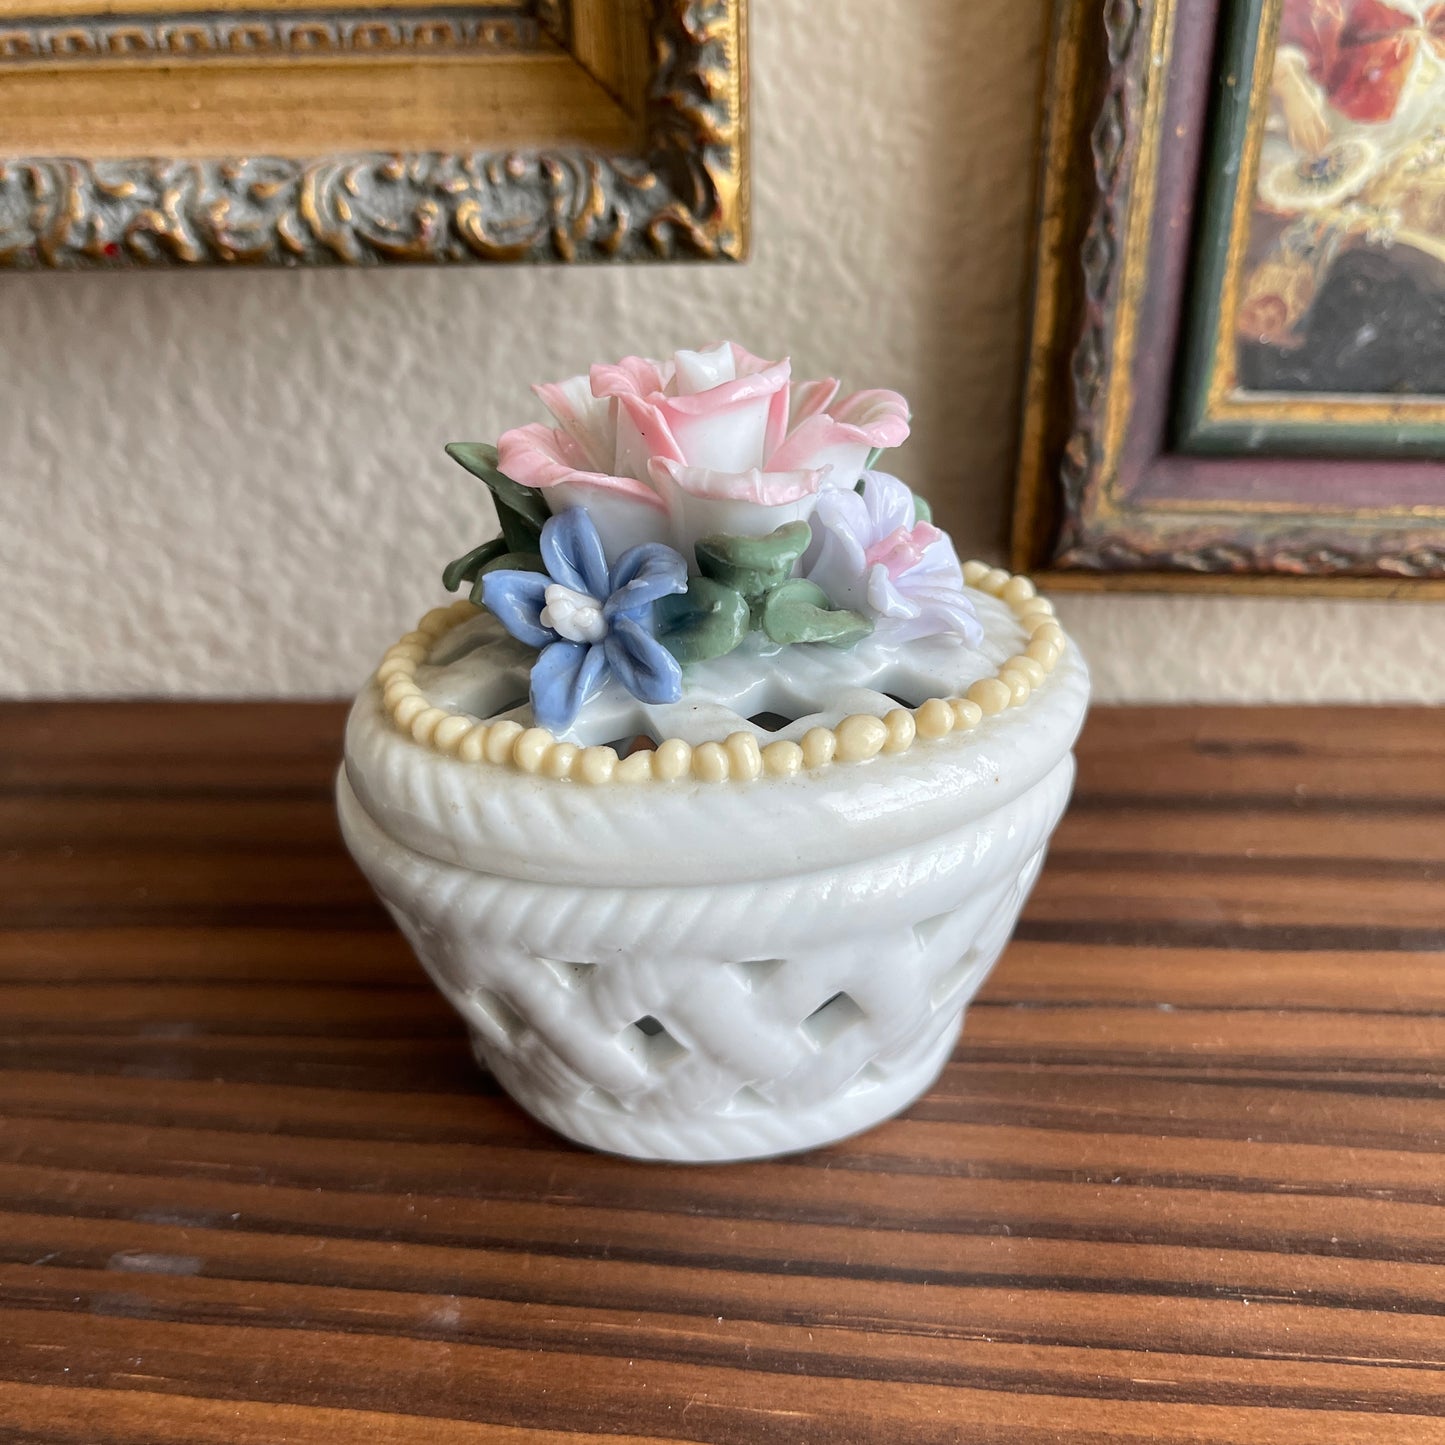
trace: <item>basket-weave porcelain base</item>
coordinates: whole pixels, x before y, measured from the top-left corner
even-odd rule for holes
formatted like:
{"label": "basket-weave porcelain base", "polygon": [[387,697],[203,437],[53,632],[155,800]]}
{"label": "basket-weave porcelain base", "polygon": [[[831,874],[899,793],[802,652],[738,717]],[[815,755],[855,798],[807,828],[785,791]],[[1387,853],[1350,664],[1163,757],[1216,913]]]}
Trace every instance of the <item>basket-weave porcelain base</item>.
{"label": "basket-weave porcelain base", "polygon": [[757,1157],[807,1149],[866,1129],[906,1106],[933,1082],[956,1040],[964,1010],[1000,954],[1042,861],[1046,840],[1067,799],[1074,765],[1067,754],[1042,780],[998,811],[901,853],[864,858],[847,867],[720,886],[588,887],[507,879],[440,862],[388,839],[358,803],[344,774],[339,783],[341,817],[348,844],[432,977],[470,1026],[477,1057],[520,1104],[559,1132],[593,1147],[634,1157],[701,1161]]}
{"label": "basket-weave porcelain base", "polygon": [[[957,1036],[964,1010],[1006,944],[1071,790],[1073,742],[1087,704],[1087,670],[1071,648],[1026,704],[891,754],[743,781],[577,782],[438,750],[397,727],[375,680],[356,699],[337,799],[346,843],[432,977],[469,1026],[477,1055],[516,1100],[560,1133],[597,1148],[640,1158],[700,1161],[759,1157],[807,1149],[864,1130],[906,1106],[936,1078]],[[962,686],[1019,650],[1024,629],[1002,603],[981,595],[978,606],[990,630],[983,648],[917,646],[907,657],[794,653],[737,693],[737,713],[779,704],[763,691],[790,686],[799,698],[824,694],[832,672],[842,678],[832,708],[896,707],[886,689]],[[488,619],[475,619],[439,636],[415,675],[430,699],[506,693],[508,665]],[[717,720],[679,705],[664,725],[708,727]],[[727,667],[702,675],[692,697],[724,692]]]}

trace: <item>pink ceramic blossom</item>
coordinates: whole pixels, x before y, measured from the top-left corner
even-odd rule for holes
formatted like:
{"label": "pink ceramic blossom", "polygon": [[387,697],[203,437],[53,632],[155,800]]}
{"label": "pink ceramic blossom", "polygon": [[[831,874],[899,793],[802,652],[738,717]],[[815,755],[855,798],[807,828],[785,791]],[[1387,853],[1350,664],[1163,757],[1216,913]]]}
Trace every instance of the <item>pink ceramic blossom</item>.
{"label": "pink ceramic blossom", "polygon": [[807,575],[837,606],[854,609],[874,618],[876,635],[895,644],[942,633],[956,633],[972,647],[983,641],[983,629],[966,594],[961,567],[948,536],[928,522],[917,520],[913,494],[902,481],[884,472],[866,472],[863,493],[831,490],[819,500],[813,521],[815,540]]}
{"label": "pink ceramic blossom", "polygon": [[810,517],[822,491],[854,488],[872,450],[900,445],[909,433],[907,402],[895,392],[867,390],[839,400],[836,379],[793,383],[789,361],[767,363],[730,342],[700,351],[680,351],[667,363],[632,356],[566,381],[533,388],[555,417],[559,428],[535,424],[508,431],[499,440],[499,467],[517,483],[542,489],[553,514],[577,504],[587,507],[611,557],[640,542],[666,540],[691,559],[696,539],[709,534],[764,535],[787,522]]}

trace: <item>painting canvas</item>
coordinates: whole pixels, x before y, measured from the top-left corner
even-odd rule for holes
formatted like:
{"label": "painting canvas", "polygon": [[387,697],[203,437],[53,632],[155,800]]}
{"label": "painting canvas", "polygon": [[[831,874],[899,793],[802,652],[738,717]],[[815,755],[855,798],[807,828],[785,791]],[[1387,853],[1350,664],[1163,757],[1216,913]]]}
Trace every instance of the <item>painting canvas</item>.
{"label": "painting canvas", "polygon": [[1367,452],[1445,449],[1445,72],[1445,5],[1419,0],[1271,0],[1242,6],[1226,39],[1197,309],[1202,335],[1185,393],[1185,440],[1215,447],[1249,439],[1254,446]]}

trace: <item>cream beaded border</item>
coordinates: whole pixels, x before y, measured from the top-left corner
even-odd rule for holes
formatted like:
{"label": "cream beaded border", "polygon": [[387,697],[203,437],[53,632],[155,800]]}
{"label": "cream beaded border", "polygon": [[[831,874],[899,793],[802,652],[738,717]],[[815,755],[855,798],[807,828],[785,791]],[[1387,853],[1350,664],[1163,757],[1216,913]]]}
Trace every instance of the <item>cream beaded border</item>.
{"label": "cream beaded border", "polygon": [[934,739],[976,727],[984,718],[1024,704],[1053,668],[1068,643],[1048,600],[1038,595],[1030,579],[972,560],[963,567],[966,584],[1006,602],[1031,637],[1024,652],[1008,660],[995,676],[977,680],[962,698],[933,698],[912,709],[899,707],[883,717],[860,713],[843,718],[835,728],[813,727],[797,742],[778,740],[761,747],[752,733],[736,731],[722,741],[691,745],[676,737],[622,759],[611,746],[578,747],[539,727],[525,728],[513,720],[489,722],[430,705],[415,680],[416,668],[425,661],[435,640],[479,610],[467,600],[428,612],[415,629],[390,648],[375,674],[392,725],[421,744],[464,761],[509,765],[530,774],[591,784],[669,782],[691,777],[703,782],[748,781],[764,776],[785,777],[838,762],[856,762],[908,750],[917,739]]}

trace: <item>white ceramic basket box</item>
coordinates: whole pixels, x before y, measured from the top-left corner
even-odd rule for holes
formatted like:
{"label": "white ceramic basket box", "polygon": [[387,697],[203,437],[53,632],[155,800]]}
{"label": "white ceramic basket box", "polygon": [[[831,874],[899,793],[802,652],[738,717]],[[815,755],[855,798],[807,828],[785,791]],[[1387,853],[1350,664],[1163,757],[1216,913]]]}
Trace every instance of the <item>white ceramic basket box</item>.
{"label": "white ceramic basket box", "polygon": [[[525,654],[488,616],[460,607],[434,617],[358,697],[348,727],[338,804],[347,844],[432,977],[469,1026],[478,1058],[534,1116],[580,1143],[638,1158],[703,1161],[757,1157],[810,1148],[870,1127],[906,1106],[932,1083],[953,1050],[965,1009],[1007,942],[1071,790],[1072,746],[1087,706],[1087,670],[1025,586],[1004,601],[1005,574],[989,574],[989,586],[970,589],[986,634],[980,647],[931,638],[900,652],[801,646],[770,664],[745,649],[694,671],[683,702],[652,708],[612,687],[587,706],[570,743],[528,727]],[[1047,634],[1051,666],[1018,683],[1031,636]],[[676,741],[637,760],[616,755],[635,734]],[[1001,671],[1012,696],[982,691]]]}

